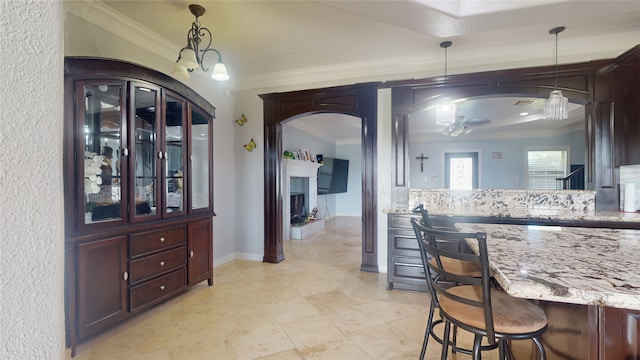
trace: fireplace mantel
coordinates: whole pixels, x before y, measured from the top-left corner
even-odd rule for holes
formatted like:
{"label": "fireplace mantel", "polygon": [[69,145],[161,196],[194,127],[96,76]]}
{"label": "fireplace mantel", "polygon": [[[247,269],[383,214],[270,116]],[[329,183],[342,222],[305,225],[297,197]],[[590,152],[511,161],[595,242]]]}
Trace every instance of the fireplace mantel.
{"label": "fireplace mantel", "polygon": [[293,177],[317,177],[318,168],[323,165],[318,163],[313,162],[301,161],[303,160],[284,159],[285,168],[286,176]]}
{"label": "fireplace mantel", "polygon": [[308,183],[309,193],[304,196],[308,196],[308,207],[307,211],[309,211],[317,206],[317,175],[319,167],[323,165],[322,164],[300,160],[284,159],[283,166],[284,170],[283,209],[283,234],[284,240],[288,240],[291,238],[290,213],[291,177],[301,177],[308,178]]}

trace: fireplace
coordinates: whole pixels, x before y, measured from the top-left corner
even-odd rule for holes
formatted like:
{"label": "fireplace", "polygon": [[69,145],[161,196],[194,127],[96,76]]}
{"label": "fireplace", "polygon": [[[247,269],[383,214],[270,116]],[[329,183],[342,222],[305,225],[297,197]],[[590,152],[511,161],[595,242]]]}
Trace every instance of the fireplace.
{"label": "fireplace", "polygon": [[291,193],[290,198],[290,224],[293,225],[304,223],[306,219],[308,213],[305,206],[305,193]]}
{"label": "fireplace", "polygon": [[283,240],[298,239],[324,228],[324,220],[316,221],[312,224],[304,224],[307,216],[310,211],[317,206],[317,172],[321,164],[298,160],[284,159],[283,219]]}

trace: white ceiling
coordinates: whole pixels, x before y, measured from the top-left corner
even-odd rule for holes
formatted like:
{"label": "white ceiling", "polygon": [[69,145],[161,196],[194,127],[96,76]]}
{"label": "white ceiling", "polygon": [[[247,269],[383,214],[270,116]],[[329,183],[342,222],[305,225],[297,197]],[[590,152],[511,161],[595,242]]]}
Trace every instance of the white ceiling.
{"label": "white ceiling", "polygon": [[[167,74],[180,48],[186,45],[186,33],[194,19],[187,7],[192,2],[206,7],[206,13],[198,20],[213,32],[213,46],[220,51],[232,79],[225,84],[232,92],[250,89],[287,90],[362,82],[421,78],[442,75],[444,71],[444,53],[438,44],[446,39],[454,42],[448,50],[448,74],[553,64],[555,43],[548,30],[561,24],[568,29],[559,35],[559,64],[615,57],[640,42],[640,1],[515,0],[509,1],[490,0],[432,1],[423,0],[333,1],[318,0],[270,1],[171,0],[167,1],[109,1],[85,0],[80,2],[69,2],[68,8],[81,3],[86,9],[74,13],[82,17],[91,11],[110,12],[138,28],[124,35],[153,34],[163,46],[174,50],[159,55],[167,60]],[[96,23],[107,16],[93,16]],[[208,76],[208,74],[194,72],[193,76]]]}

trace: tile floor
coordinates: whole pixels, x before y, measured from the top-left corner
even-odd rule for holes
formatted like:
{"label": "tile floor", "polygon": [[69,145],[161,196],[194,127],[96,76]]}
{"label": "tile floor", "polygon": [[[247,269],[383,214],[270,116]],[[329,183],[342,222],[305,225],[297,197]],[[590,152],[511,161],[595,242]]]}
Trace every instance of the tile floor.
{"label": "tile floor", "polygon": [[[324,230],[305,239],[286,241],[284,245],[285,261],[275,264],[238,260],[214,268],[214,285],[209,287],[203,282],[182,295],[145,312],[78,345],[76,359],[152,359],[156,360],[193,359],[292,359],[418,359],[428,311],[429,298],[426,293],[401,290],[386,291],[386,274],[360,272],[361,250],[361,219],[357,217],[334,217]],[[427,359],[439,359],[440,350],[437,343],[430,341]],[[495,358],[498,354],[490,353],[482,358]],[[471,358],[464,355],[457,355],[454,359]],[[66,357],[70,360],[70,352],[67,348]]]}

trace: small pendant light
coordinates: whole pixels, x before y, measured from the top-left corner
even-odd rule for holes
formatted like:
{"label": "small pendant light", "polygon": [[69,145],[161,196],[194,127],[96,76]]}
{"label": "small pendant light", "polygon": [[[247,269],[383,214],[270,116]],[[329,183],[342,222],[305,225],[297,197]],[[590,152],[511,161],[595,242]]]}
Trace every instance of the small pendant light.
{"label": "small pendant light", "polygon": [[[443,98],[443,100],[436,108],[436,125],[443,125],[447,126],[455,123],[456,117],[456,108],[455,103],[451,102],[449,98]],[[452,45],[452,41],[445,41],[440,43],[440,47],[445,49],[445,89],[447,82],[447,48]]]}
{"label": "small pendant light", "polygon": [[555,41],[556,45],[555,52],[555,89],[551,92],[549,97],[545,102],[544,107],[543,118],[546,120],[562,120],[568,118],[568,98],[564,97],[562,93],[558,88],[558,34],[566,29],[563,25],[549,30],[549,34],[555,35]]}

